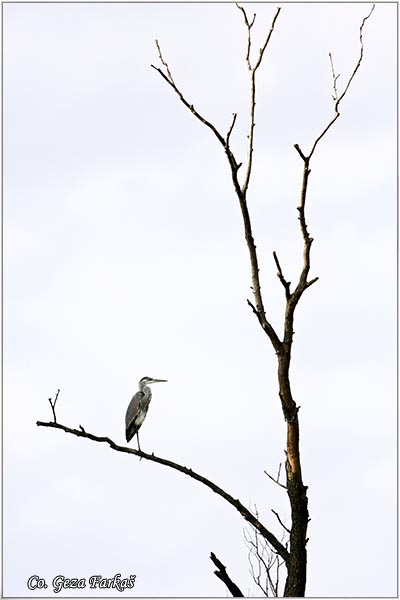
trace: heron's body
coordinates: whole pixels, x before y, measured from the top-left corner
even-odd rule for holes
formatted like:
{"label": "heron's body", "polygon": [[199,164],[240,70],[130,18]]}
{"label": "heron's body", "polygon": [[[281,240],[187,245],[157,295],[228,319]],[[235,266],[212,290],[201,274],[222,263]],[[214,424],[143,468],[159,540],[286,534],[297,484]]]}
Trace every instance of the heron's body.
{"label": "heron's body", "polygon": [[138,432],[145,419],[152,396],[152,392],[149,386],[149,384],[160,382],[165,382],[166,380],[155,379],[148,377],[144,377],[139,382],[139,391],[135,393],[127,409],[125,422],[126,424],[126,439],[128,443],[136,434],[138,439],[138,446],[140,451],[139,437]]}

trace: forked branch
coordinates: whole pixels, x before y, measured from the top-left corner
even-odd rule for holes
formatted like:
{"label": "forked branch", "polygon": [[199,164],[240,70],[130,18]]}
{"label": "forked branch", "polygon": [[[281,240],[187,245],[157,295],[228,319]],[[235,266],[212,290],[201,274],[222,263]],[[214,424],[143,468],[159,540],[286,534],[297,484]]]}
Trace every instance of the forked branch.
{"label": "forked branch", "polygon": [[255,303],[248,301],[258,319],[261,326],[269,338],[277,354],[281,351],[281,342],[273,327],[267,318],[262,296],[259,272],[258,260],[247,202],[247,194],[252,168],[252,160],[254,144],[255,110],[255,95],[256,89],[255,76],[271,37],[280,8],[277,9],[270,28],[265,40],[259,51],[259,55],[253,67],[250,59],[251,45],[251,30],[255,21],[255,16],[250,21],[245,11],[241,6],[237,5],[244,18],[248,33],[246,60],[250,76],[250,110],[247,159],[244,175],[244,181],[240,183],[238,177],[238,171],[242,164],[236,158],[230,146],[231,137],[237,118],[237,113],[233,114],[231,122],[225,138],[212,123],[201,114],[186,98],[176,84],[172,76],[170,68],[162,53],[158,40],[156,43],[160,60],[164,69],[151,65],[163,78],[178,96],[181,101],[192,113],[196,118],[210,129],[224,148],[230,166],[233,184],[238,198],[243,220],[246,241],[249,253],[251,266],[252,287]]}
{"label": "forked branch", "polygon": [[51,406],[52,411],[54,420],[54,423],[57,423],[55,408],[56,404],[60,391],[60,389],[58,389],[53,403],[52,398],[50,398],[48,399]]}
{"label": "forked branch", "polygon": [[297,143],[294,147],[303,161],[303,172],[302,185],[298,210],[301,233],[303,238],[303,264],[298,283],[296,288],[292,295],[288,298],[288,290],[284,279],[275,255],[274,257],[278,267],[278,276],[285,288],[287,303],[287,308],[285,322],[285,339],[289,340],[289,331],[292,325],[293,319],[293,312],[303,292],[310,286],[318,280],[318,276],[308,281],[308,276],[310,268],[310,253],[313,240],[309,233],[306,221],[305,210],[309,176],[311,172],[310,166],[310,162],[318,143],[326,134],[335,122],[340,117],[339,106],[346,94],[361,64],[364,55],[363,34],[363,30],[366,22],[373,12],[375,5],[373,5],[367,16],[363,18],[359,31],[360,50],[358,59],[341,94],[339,95],[337,84],[340,74],[336,74],[334,66],[332,54],[329,52],[329,57],[332,74],[333,84],[333,89],[334,115],[314,141],[308,156],[304,153]]}
{"label": "forked branch", "polygon": [[276,21],[282,8],[278,7],[272,21],[271,27],[263,45],[259,50],[258,57],[253,67],[250,58],[252,40],[251,39],[251,29],[255,21],[256,16],[255,13],[251,22],[250,22],[243,7],[236,3],[236,5],[242,13],[247,30],[247,44],[246,61],[250,77],[250,113],[248,133],[248,147],[247,166],[244,179],[242,186],[242,193],[246,194],[249,184],[252,168],[254,145],[255,112],[256,82],[255,75],[262,61],[264,54],[272,35]]}
{"label": "forked branch", "polygon": [[[171,71],[167,62],[164,58],[158,40],[155,41],[160,60],[165,69],[165,72],[160,68],[152,64],[151,67],[157,71],[174,91],[178,96],[180,100],[198,120],[210,129],[224,148],[233,174],[236,174],[239,167],[229,145],[230,137],[236,121],[236,115],[234,115],[226,137],[224,137],[216,127],[195,108],[193,104],[189,102],[181,91],[177,86],[172,76]],[[236,177],[236,185],[240,185],[238,183]]]}
{"label": "forked branch", "polygon": [[339,117],[340,115],[339,106],[346,94],[362,62],[364,54],[363,31],[365,24],[371,15],[375,7],[373,3],[371,10],[362,20],[359,30],[359,39],[360,47],[358,60],[343,89],[342,93],[338,96],[337,81],[340,75],[341,74],[336,75],[334,68],[332,54],[329,52],[329,56],[333,80],[333,87],[334,115],[332,118],[315,140],[312,146],[310,153],[306,156],[302,153],[297,143],[295,147],[304,161],[309,163],[318,143],[325,135]]}

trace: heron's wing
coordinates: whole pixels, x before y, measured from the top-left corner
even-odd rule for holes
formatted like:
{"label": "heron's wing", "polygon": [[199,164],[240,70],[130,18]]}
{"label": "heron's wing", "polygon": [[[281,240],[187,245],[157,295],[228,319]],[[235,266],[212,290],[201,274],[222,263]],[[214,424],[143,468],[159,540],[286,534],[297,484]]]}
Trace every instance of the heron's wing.
{"label": "heron's wing", "polygon": [[129,442],[137,432],[138,428],[136,425],[136,419],[140,411],[141,402],[143,398],[144,394],[140,391],[133,396],[127,409],[125,421],[126,423],[126,440]]}

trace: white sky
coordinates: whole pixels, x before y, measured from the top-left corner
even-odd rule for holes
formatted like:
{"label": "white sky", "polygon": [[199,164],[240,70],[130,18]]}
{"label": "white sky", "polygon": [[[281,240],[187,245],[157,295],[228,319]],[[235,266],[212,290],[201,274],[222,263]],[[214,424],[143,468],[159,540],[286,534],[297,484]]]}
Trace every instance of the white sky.
{"label": "white sky", "polygon": [[[215,552],[245,594],[258,594],[249,574],[242,518],[232,507],[199,483],[169,469],[54,430],[37,428],[35,420],[51,420],[48,398],[61,388],[57,409],[58,421],[124,443],[124,412],[141,376],[168,378],[169,384],[154,386],[152,404],[141,434],[141,448],[195,469],[252,508],[255,502],[265,525],[279,537],[281,530],[270,508],[290,522],[286,494],[264,475],[264,470],[275,473],[284,457],[285,431],[277,391],[275,356],[245,300],[251,296],[249,267],[239,210],[223,151],[211,132],[194,119],[150,64],[158,64],[154,38],[158,38],[176,81],[192,103],[224,133],[234,112],[240,113],[232,142],[239,161],[245,158],[247,111],[247,74],[244,60],[245,32],[240,13],[233,4],[53,4],[3,3],[4,101],[4,596],[41,596],[27,589],[26,580],[35,573],[50,582],[58,573],[68,577],[136,575],[135,596],[227,596],[225,587],[215,576],[209,554]],[[364,29],[365,59],[341,108],[341,117],[320,145],[312,165],[306,221],[314,238],[311,275],[321,280],[306,292],[296,313],[292,384],[300,410],[303,474],[310,493],[308,596],[392,596],[396,594],[396,297],[396,3],[379,3]],[[282,331],[283,294],[271,253],[276,250],[287,278],[295,282],[302,259],[297,216],[302,164],[292,144],[296,142],[306,151],[332,114],[332,84],[328,52],[332,51],[341,86],[352,70],[358,55],[358,29],[371,4],[283,4],[258,81],[254,172],[249,197],[266,307],[278,334]],[[247,5],[249,13],[256,9],[255,51],[269,28],[276,4]],[[59,595],[91,595],[90,589]]]}

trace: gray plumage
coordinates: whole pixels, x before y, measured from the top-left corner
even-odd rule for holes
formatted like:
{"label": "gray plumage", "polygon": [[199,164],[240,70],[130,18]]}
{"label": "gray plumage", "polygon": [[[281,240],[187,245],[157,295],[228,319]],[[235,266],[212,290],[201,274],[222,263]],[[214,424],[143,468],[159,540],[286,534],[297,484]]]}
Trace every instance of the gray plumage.
{"label": "gray plumage", "polygon": [[143,377],[139,382],[139,390],[133,397],[128,407],[125,420],[126,426],[126,439],[128,443],[137,434],[138,445],[139,451],[141,451],[138,431],[142,424],[146,416],[152,396],[152,392],[149,386],[151,384],[159,382],[166,382],[167,380],[156,379],[148,377]]}

